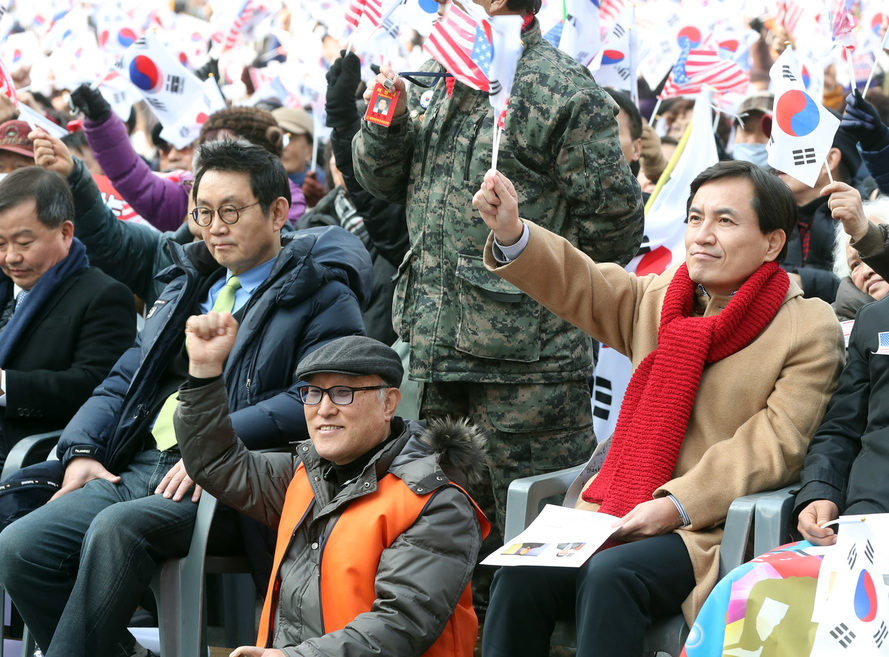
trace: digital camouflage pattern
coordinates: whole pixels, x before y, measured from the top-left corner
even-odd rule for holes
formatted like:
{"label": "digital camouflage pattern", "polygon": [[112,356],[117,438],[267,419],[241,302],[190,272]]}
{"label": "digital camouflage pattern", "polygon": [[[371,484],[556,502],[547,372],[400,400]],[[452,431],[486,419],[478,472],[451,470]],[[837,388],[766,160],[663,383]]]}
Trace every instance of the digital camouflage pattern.
{"label": "digital camouflage pattern", "polygon": [[[437,84],[425,115],[421,116],[420,89],[410,89],[407,112],[387,128],[364,121],[353,143],[355,174],[363,187],[378,197],[397,203],[406,203],[411,249],[401,266],[394,305],[394,328],[411,347],[410,374],[416,380],[506,383],[549,383],[588,379],[593,367],[592,338],[555,316],[483,266],[482,251],[489,231],[470,203],[491,164],[494,115],[487,94],[456,83],[449,97],[443,80]],[[614,103],[597,85],[588,71],[542,39],[536,19],[522,36],[525,49],[518,65],[498,158],[498,169],[515,183],[521,214],[571,241],[596,260],[626,263],[634,256],[642,239],[643,219],[640,189],[620,151]],[[426,69],[442,70],[431,61]]]}

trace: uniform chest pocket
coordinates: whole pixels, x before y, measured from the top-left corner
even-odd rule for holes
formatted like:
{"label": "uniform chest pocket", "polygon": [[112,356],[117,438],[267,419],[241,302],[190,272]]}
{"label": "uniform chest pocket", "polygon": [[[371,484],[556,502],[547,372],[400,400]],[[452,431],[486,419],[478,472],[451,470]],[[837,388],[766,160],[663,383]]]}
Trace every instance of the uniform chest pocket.
{"label": "uniform chest pocket", "polygon": [[516,287],[484,268],[482,257],[459,255],[456,271],[459,298],[457,323],[456,350],[481,358],[485,358],[525,362],[538,361],[540,353],[539,330],[541,307]]}

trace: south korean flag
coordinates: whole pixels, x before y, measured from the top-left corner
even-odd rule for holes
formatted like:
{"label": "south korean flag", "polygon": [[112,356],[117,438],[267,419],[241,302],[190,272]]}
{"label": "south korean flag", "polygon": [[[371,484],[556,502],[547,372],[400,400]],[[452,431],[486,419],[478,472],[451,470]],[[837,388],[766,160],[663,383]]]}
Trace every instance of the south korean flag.
{"label": "south korean flag", "polygon": [[792,48],[788,46],[770,69],[771,84],[775,94],[775,100],[771,132],[767,147],[769,164],[778,171],[783,172],[811,187],[815,185],[840,123],[840,119],[831,114],[807,92],[799,62]]}

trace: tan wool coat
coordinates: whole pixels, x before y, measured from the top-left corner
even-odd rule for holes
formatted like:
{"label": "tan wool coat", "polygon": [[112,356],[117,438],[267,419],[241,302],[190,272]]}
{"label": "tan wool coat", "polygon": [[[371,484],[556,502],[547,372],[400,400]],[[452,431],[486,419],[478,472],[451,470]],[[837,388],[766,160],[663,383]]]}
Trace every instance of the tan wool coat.
{"label": "tan wool coat", "polygon": [[[672,479],[654,492],[655,498],[673,494],[687,511],[692,524],[678,531],[686,544],[695,571],[696,587],[682,607],[690,625],[717,579],[719,547],[728,507],[736,497],[784,486],[797,480],[810,438],[822,419],[845,358],[840,327],[830,306],[819,299],[804,299],[800,288],[792,282],[785,299],[774,319],[747,347],[722,360],[705,366],[691,416]],[[629,358],[635,367],[656,347],[662,304],[675,267],[660,275],[638,277],[613,264],[598,264],[561,238],[529,222],[530,242],[522,254],[507,265],[499,266],[492,254],[493,235],[487,241],[484,258],[486,266],[558,315]],[[698,297],[707,317],[718,313],[728,303],[729,297]],[[597,507],[581,501],[580,505],[595,511]]]}

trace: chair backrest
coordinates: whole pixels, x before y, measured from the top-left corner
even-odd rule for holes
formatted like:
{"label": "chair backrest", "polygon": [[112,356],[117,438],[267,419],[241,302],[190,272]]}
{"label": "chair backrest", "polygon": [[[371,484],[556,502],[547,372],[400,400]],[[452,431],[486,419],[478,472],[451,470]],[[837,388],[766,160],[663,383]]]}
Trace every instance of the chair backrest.
{"label": "chair backrest", "polygon": [[598,444],[587,463],[571,484],[568,489],[563,500],[562,506],[567,507],[574,507],[579,497],[585,483],[593,476],[598,473],[604,462],[611,444],[611,436]]}

